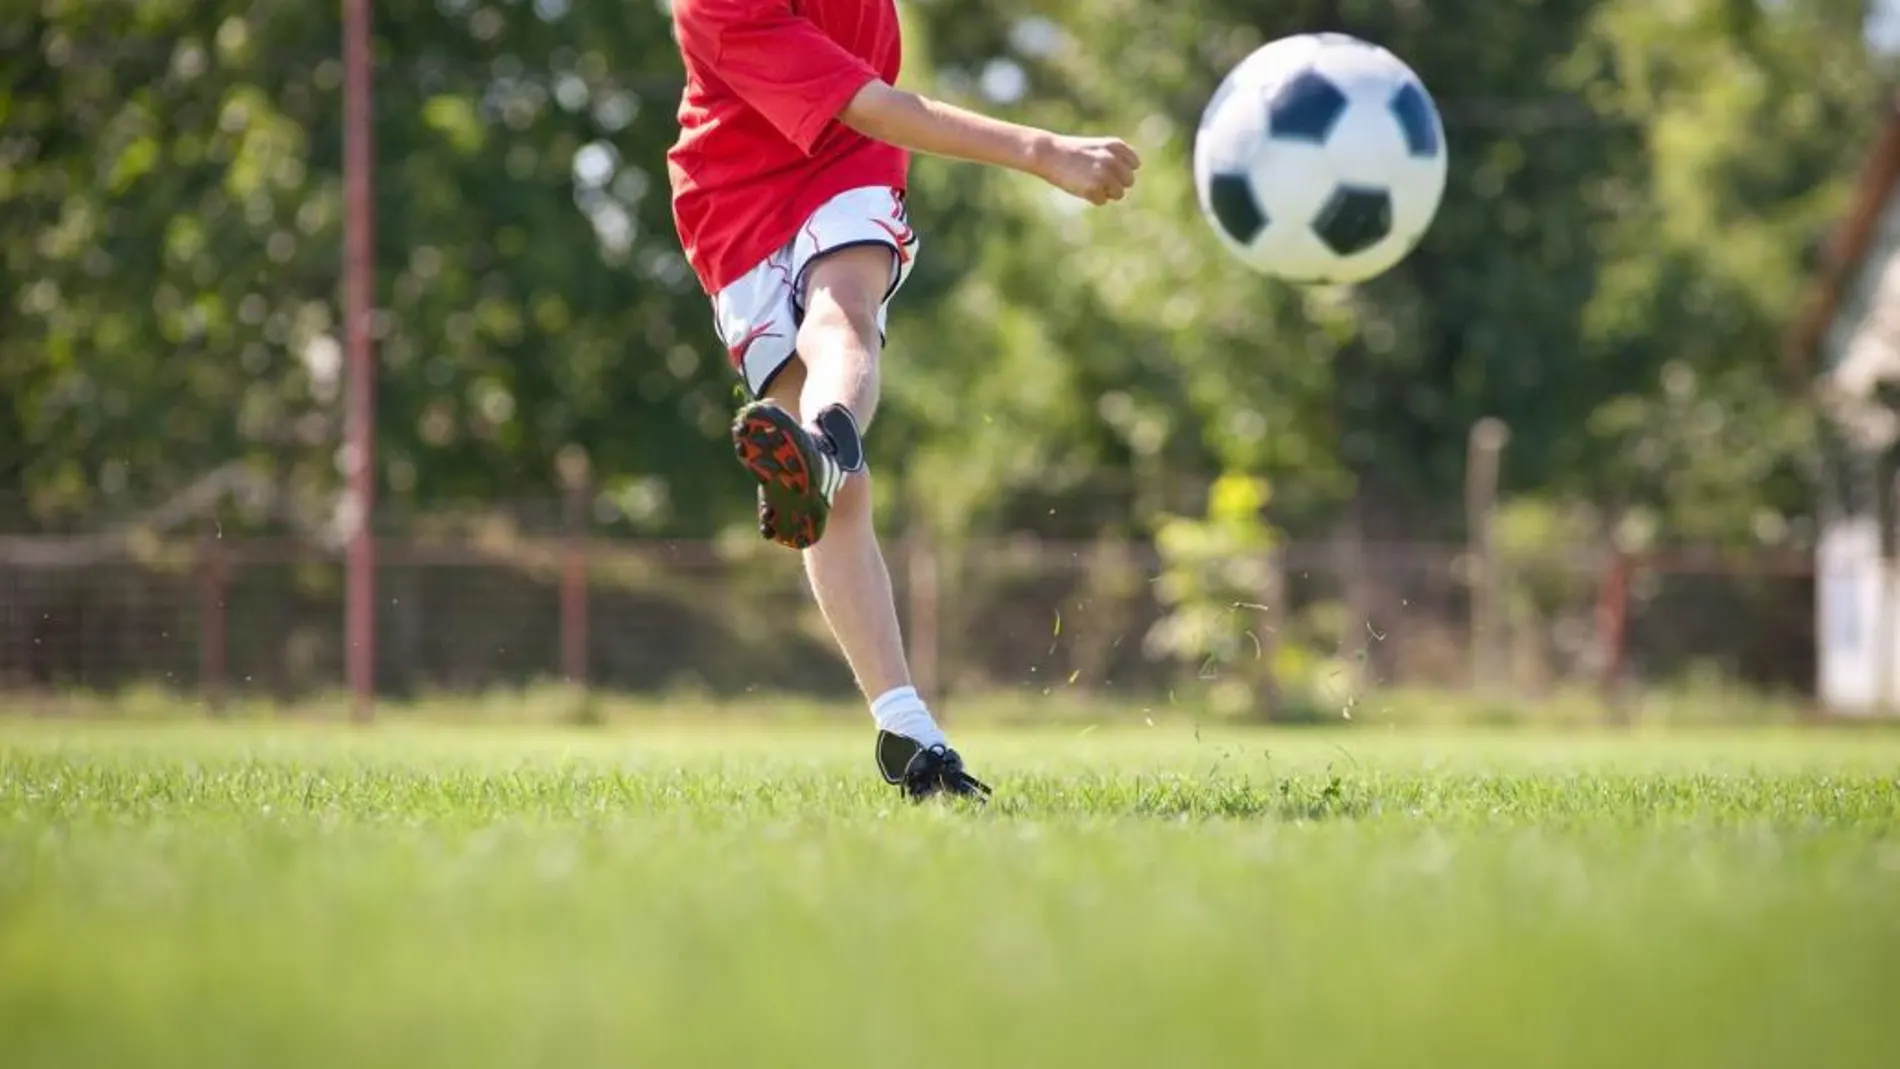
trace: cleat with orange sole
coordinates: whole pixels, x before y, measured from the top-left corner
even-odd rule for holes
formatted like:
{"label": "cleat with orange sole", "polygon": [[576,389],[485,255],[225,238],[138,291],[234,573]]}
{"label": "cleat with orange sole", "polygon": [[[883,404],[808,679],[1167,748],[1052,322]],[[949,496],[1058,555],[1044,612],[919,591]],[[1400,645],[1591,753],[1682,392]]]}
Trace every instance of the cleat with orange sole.
{"label": "cleat with orange sole", "polygon": [[782,407],[770,401],[756,401],[741,409],[731,429],[736,457],[759,484],[759,526],[762,538],[800,551],[816,544],[823,535],[831,504],[831,495],[842,481],[843,472],[812,435]]}

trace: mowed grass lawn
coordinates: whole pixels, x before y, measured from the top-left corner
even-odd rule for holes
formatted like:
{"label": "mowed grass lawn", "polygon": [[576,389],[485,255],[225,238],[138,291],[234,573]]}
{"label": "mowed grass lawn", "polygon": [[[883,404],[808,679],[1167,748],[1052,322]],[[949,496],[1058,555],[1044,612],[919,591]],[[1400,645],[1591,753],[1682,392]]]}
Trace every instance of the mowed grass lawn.
{"label": "mowed grass lawn", "polygon": [[7,1066],[1037,1066],[1894,1066],[1900,1045],[1900,733],[1777,730],[1659,735],[1317,731],[1201,733],[1184,728],[972,733],[958,741],[999,794],[986,813],[901,806],[870,771],[868,730],[759,728],[573,730],[95,725],[0,722],[0,1064]]}

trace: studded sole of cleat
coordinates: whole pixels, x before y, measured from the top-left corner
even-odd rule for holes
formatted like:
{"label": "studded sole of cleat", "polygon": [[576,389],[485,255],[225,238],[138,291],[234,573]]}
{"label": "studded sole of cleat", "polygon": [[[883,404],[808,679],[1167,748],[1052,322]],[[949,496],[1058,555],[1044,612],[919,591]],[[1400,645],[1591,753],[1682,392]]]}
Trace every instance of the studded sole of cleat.
{"label": "studded sole of cleat", "polygon": [[812,473],[782,410],[762,409],[741,414],[732,431],[736,458],[759,483],[761,495],[759,514],[761,535],[768,540],[800,551],[815,544],[823,532],[825,503],[817,502],[814,508]]}

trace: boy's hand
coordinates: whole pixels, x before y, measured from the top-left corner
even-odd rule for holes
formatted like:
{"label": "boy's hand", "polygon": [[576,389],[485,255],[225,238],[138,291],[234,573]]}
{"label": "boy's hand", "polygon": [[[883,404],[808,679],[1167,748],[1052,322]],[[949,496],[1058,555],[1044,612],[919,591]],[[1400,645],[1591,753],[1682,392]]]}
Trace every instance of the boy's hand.
{"label": "boy's hand", "polygon": [[1087,138],[1053,135],[1039,144],[1034,171],[1037,175],[1058,188],[1098,206],[1110,201],[1120,201],[1135,181],[1135,172],[1140,166],[1140,158],[1125,142],[1115,138]]}

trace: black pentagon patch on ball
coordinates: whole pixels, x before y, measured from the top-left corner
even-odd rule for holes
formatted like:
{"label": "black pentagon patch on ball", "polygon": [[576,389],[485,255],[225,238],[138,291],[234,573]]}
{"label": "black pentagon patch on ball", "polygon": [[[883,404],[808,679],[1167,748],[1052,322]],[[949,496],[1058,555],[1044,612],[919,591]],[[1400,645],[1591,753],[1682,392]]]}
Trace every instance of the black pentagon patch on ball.
{"label": "black pentagon patch on ball", "polygon": [[1409,82],[1392,97],[1389,107],[1399,124],[1412,157],[1434,158],[1440,152],[1440,139],[1434,117],[1434,110],[1423,90],[1416,82]]}
{"label": "black pentagon patch on ball", "polygon": [[1269,133],[1272,137],[1289,140],[1301,140],[1323,145],[1347,108],[1348,102],[1343,92],[1318,72],[1308,69],[1292,77],[1275,92],[1268,104]]}
{"label": "black pentagon patch on ball", "polygon": [[1266,226],[1269,220],[1259,205],[1246,176],[1239,174],[1216,174],[1211,178],[1209,195],[1212,212],[1227,235],[1242,245],[1250,244]]}
{"label": "black pentagon patch on ball", "polygon": [[1312,229],[1322,242],[1338,256],[1347,257],[1371,248],[1388,235],[1392,226],[1392,205],[1388,193],[1382,189],[1342,185],[1335,189],[1312,222]]}

